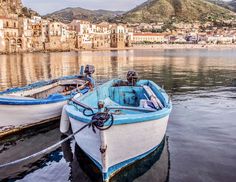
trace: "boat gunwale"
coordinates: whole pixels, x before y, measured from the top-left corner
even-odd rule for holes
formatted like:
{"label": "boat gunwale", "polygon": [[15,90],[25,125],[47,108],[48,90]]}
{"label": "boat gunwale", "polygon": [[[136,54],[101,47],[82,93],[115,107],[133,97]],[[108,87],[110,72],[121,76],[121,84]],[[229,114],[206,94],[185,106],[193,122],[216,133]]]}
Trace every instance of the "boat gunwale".
{"label": "boat gunwale", "polygon": [[20,106],[27,105],[35,105],[52,104],[66,101],[72,98],[75,94],[72,94],[65,96],[62,95],[61,97],[52,99],[48,98],[41,99],[37,99],[31,98],[33,99],[27,98],[28,99],[20,98],[20,99],[16,97],[17,98],[5,98],[1,97],[1,96],[5,96],[19,92],[25,91],[29,91],[34,89],[46,86],[52,85],[56,83],[60,84],[60,81],[70,80],[73,79],[83,79],[83,76],[79,75],[71,75],[73,76],[68,76],[60,77],[60,78],[47,81],[43,81],[37,82],[21,87],[11,88],[1,92],[0,93],[0,105],[4,106],[5,105],[22,105]]}
{"label": "boat gunwale", "polygon": [[[113,125],[131,124],[136,123],[146,122],[161,119],[167,116],[171,113],[172,109],[172,103],[170,100],[168,104],[166,100],[164,104],[165,106],[162,110],[157,110],[154,112],[133,114],[118,115],[114,115],[114,121]],[[83,110],[81,110],[70,104],[65,106],[67,115],[71,118],[84,123],[88,123],[91,122],[92,116],[88,117],[83,115]],[[108,86],[106,85],[110,85],[115,82],[113,81],[117,81],[119,80],[115,79],[104,83],[105,84],[99,86],[91,92],[89,92],[85,94],[78,98],[78,101],[82,101],[87,97],[88,97],[95,92],[101,87]],[[145,82],[150,83],[154,86],[161,92],[165,94],[167,93],[161,88],[153,82],[149,80],[140,80],[140,84]],[[109,125],[109,123],[105,123],[105,127]],[[161,96],[165,99],[163,95]],[[146,113],[145,114],[145,118],[143,114]]]}
{"label": "boat gunwale", "polygon": [[[163,118],[167,116],[171,113],[172,107],[168,107],[170,108],[165,108],[161,110],[155,112],[145,113],[145,118],[143,114],[144,113],[134,114],[118,115],[114,115],[114,120],[113,125],[133,124],[135,123],[150,122],[148,121],[158,120]],[[69,117],[74,119],[80,122],[87,123],[91,122],[92,117],[87,117],[85,116],[80,112],[79,111],[80,115],[78,115],[78,111],[73,109],[72,111],[66,106],[66,112]],[[110,123],[105,123],[105,126],[108,126],[109,124]],[[73,107],[75,106],[71,106],[69,107]],[[70,111],[67,110],[68,108]]]}
{"label": "boat gunwale", "polygon": [[22,87],[16,87],[10,88],[0,92],[0,96],[3,95],[12,94],[23,91],[27,91],[37,88],[44,86],[50,85],[64,80],[77,79],[83,79],[84,77],[80,75],[74,75],[70,76],[66,76],[55,79],[50,80],[46,81],[41,81],[26,85]]}

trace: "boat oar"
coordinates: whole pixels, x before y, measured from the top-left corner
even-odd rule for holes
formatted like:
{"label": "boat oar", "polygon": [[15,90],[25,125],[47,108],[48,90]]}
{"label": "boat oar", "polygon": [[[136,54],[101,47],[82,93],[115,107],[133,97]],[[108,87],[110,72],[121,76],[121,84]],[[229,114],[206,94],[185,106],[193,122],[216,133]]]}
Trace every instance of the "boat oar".
{"label": "boat oar", "polygon": [[157,110],[156,109],[148,108],[135,107],[131,107],[119,106],[110,106],[112,107],[108,106],[106,107],[110,110],[128,110],[133,111],[148,112],[156,112]]}

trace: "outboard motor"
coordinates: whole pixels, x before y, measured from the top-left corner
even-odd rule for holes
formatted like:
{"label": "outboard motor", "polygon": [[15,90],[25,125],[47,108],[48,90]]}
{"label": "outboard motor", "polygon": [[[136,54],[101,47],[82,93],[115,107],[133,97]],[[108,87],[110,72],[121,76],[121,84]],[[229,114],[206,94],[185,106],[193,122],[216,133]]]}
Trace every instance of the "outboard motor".
{"label": "outboard motor", "polygon": [[84,72],[86,75],[91,76],[93,76],[91,75],[95,73],[95,67],[92,65],[86,65]]}
{"label": "outboard motor", "polygon": [[138,80],[138,74],[134,71],[128,71],[127,76],[128,85],[133,86],[135,86]]}
{"label": "outboard motor", "polygon": [[92,65],[86,65],[84,72],[86,76],[86,80],[89,82],[88,85],[90,89],[94,88],[95,86],[95,81],[92,76],[93,73],[94,75],[95,71],[95,67]]}

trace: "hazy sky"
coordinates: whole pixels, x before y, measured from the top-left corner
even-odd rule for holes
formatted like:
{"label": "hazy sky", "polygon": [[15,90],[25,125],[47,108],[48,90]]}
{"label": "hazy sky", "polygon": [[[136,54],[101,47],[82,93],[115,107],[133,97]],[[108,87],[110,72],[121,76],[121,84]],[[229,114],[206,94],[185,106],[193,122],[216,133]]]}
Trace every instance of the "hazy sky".
{"label": "hazy sky", "polygon": [[28,7],[34,10],[35,10],[42,15],[58,10],[68,7],[80,7],[88,9],[97,9],[116,10],[129,10],[146,1],[147,0],[22,0],[24,6]]}

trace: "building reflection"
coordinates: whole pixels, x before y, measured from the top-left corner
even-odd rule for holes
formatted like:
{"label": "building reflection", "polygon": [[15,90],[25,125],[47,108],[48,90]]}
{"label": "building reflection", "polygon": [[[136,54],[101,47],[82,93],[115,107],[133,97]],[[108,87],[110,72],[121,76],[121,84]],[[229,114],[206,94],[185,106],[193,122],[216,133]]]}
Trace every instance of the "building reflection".
{"label": "building reflection", "polygon": [[136,70],[139,74],[140,78],[153,80],[161,85],[165,85],[167,90],[173,89],[178,90],[183,87],[200,87],[224,84],[232,84],[232,78],[236,76],[236,64],[232,58],[228,58],[226,62],[224,57],[207,56],[196,55],[187,54],[185,55],[172,50],[161,51],[157,52],[148,50],[128,50],[124,51],[93,51],[46,53],[32,53],[12,55],[0,55],[0,90],[3,90],[12,87],[22,86],[37,81],[57,78],[62,76],[78,74],[81,65],[91,64],[96,67],[95,79],[102,82],[114,78],[124,78],[128,70]]}

